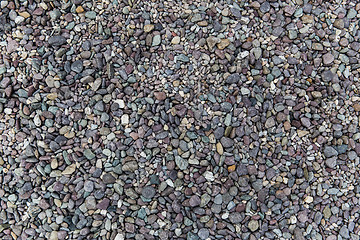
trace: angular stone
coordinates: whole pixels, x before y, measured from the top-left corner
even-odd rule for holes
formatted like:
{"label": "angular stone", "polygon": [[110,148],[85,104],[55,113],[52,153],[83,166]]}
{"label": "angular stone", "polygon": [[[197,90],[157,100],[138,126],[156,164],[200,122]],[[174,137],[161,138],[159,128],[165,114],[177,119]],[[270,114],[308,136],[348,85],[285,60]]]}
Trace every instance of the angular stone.
{"label": "angular stone", "polygon": [[111,173],[107,173],[103,175],[102,179],[105,184],[111,184],[115,183],[116,179]]}
{"label": "angular stone", "polygon": [[225,82],[229,84],[238,83],[240,80],[240,75],[238,73],[234,73],[230,75],[226,78]]}
{"label": "angular stone", "polygon": [[187,169],[188,165],[188,161],[179,156],[175,156],[175,162],[178,167],[180,170],[184,170]]}
{"label": "angular stone", "polygon": [[337,156],[338,154],[339,153],[335,150],[336,149],[330,146],[325,146],[324,151],[324,153],[325,157],[329,158],[333,156]]}
{"label": "angular stone", "polygon": [[270,128],[274,126],[275,126],[275,121],[274,117],[271,117],[267,119],[265,123],[265,128]]}
{"label": "angular stone", "polygon": [[191,207],[194,207],[200,205],[201,201],[200,197],[196,195],[194,195],[190,198],[189,203]]}
{"label": "angular stone", "polygon": [[229,215],[229,219],[232,224],[237,224],[241,222],[242,222],[242,221],[244,218],[243,214],[242,216],[241,213],[237,212],[233,212],[235,213],[230,213]]}
{"label": "angular stone", "polygon": [[332,157],[327,159],[326,159],[325,163],[327,167],[328,166],[330,168],[335,168],[337,163],[336,157]]}
{"label": "angular stone", "polygon": [[216,44],[220,43],[221,40],[219,38],[212,36],[211,36],[206,39],[208,46],[210,50],[213,49]]}
{"label": "angular stone", "polygon": [[327,54],[323,55],[323,62],[325,65],[329,65],[329,64],[333,63],[334,59],[334,56],[330,53],[325,53]]}
{"label": "angular stone", "polygon": [[125,171],[133,172],[138,169],[138,165],[136,161],[128,161],[130,162],[126,162],[122,167],[122,170]]}

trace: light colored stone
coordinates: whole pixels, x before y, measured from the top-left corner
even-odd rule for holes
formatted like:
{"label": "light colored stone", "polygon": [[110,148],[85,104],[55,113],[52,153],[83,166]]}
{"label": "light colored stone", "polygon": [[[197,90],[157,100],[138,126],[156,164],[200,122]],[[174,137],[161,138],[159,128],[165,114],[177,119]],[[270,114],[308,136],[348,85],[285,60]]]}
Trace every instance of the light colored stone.
{"label": "light colored stone", "polygon": [[154,29],[154,25],[152,24],[148,24],[144,26],[144,30],[145,32],[149,32],[153,30]]}
{"label": "light colored stone", "polygon": [[76,168],[76,165],[74,164],[70,164],[72,165],[67,166],[62,173],[64,175],[70,175],[75,172]]}
{"label": "light colored stone", "polygon": [[125,114],[121,116],[121,123],[122,125],[126,125],[129,124],[129,115]]}
{"label": "light colored stone", "polygon": [[224,153],[222,144],[219,142],[216,144],[216,149],[219,154],[222,155]]}
{"label": "light colored stone", "polygon": [[179,44],[180,42],[180,37],[179,36],[175,36],[172,40],[171,43],[174,44]]}
{"label": "light colored stone", "polygon": [[259,227],[259,225],[258,221],[254,220],[251,220],[248,225],[248,227],[252,232],[256,231]]}
{"label": "light colored stone", "polygon": [[308,203],[312,203],[313,201],[313,197],[311,196],[306,196],[304,200],[304,202]]}
{"label": "light colored stone", "polygon": [[225,49],[228,45],[229,47],[230,41],[229,39],[221,39],[219,43],[218,42],[217,47],[221,50]]}

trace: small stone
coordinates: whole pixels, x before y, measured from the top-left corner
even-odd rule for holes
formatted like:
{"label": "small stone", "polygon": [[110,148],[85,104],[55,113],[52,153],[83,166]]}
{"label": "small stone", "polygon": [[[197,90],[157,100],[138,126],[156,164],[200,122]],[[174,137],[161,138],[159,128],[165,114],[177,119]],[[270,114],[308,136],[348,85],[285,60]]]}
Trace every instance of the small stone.
{"label": "small stone", "polygon": [[331,215],[331,211],[329,206],[327,205],[326,205],[323,211],[323,214],[325,219],[329,219]]}
{"label": "small stone", "polygon": [[121,124],[124,125],[128,125],[129,123],[129,115],[125,114],[121,116]]}
{"label": "small stone", "polygon": [[273,35],[277,37],[278,37],[283,33],[284,29],[283,28],[279,26],[280,27],[275,27],[272,32]]}
{"label": "small stone", "polygon": [[180,37],[179,36],[175,36],[172,40],[171,43],[174,44],[179,44],[180,42]]}
{"label": "small stone", "polygon": [[239,212],[234,212],[229,214],[229,219],[231,223],[236,224],[240,223],[244,219],[244,215],[243,217]]}
{"label": "small stone", "polygon": [[83,64],[82,60],[79,60],[75,61],[75,62],[71,64],[71,70],[77,73],[78,73],[82,72],[83,68]]}
{"label": "small stone", "polygon": [[188,161],[179,156],[175,156],[175,162],[178,167],[180,170],[184,170],[187,169],[188,165]]}
{"label": "small stone", "polygon": [[348,11],[347,16],[347,18],[352,19],[356,17],[357,16],[357,12],[354,8],[350,8]]}
{"label": "small stone", "polygon": [[49,38],[48,43],[53,46],[59,46],[63,45],[67,42],[65,37],[61,36],[56,35],[58,36],[53,36]]}
{"label": "small stone", "polygon": [[340,232],[339,232],[342,237],[346,239],[349,239],[350,237],[348,227],[347,229],[346,225],[343,225],[340,230]]}
{"label": "small stone", "polygon": [[194,207],[200,205],[201,201],[200,197],[196,195],[194,195],[190,198],[189,203],[191,207]]}
{"label": "small stone", "polygon": [[187,238],[185,239],[190,240],[198,240],[199,238],[197,234],[190,232],[187,233]]}
{"label": "small stone", "polygon": [[211,51],[212,48],[213,49],[216,44],[220,43],[221,40],[219,38],[212,36],[208,37],[206,40],[208,45]]}
{"label": "small stone", "polygon": [[219,142],[216,144],[216,149],[219,154],[222,155],[224,152],[222,144]]}
{"label": "small stone", "polygon": [[68,166],[67,166],[62,173],[64,175],[70,175],[75,172],[76,168],[76,164],[72,164]]}
{"label": "small stone", "polygon": [[93,11],[89,11],[85,13],[85,17],[91,19],[91,20],[96,19],[97,14],[95,14],[97,13]]}
{"label": "small stone", "polygon": [[339,29],[343,29],[345,25],[344,22],[344,20],[342,19],[337,19],[334,21],[334,25],[333,23],[334,27],[335,27]]}
{"label": "small stone", "polygon": [[151,199],[155,196],[156,192],[155,188],[151,186],[147,186],[143,188],[141,193],[143,197],[147,199]]}
{"label": "small stone", "polygon": [[313,43],[312,45],[312,49],[319,51],[323,51],[323,45],[320,43]]}
{"label": "small stone", "polygon": [[84,10],[82,6],[78,6],[76,9],[76,13],[83,13],[84,11]]}
{"label": "small stone", "polygon": [[150,32],[154,29],[154,25],[152,24],[148,24],[144,26],[144,32]]}
{"label": "small stone", "polygon": [[329,82],[334,78],[334,74],[329,70],[327,70],[322,73],[322,77],[323,81],[328,82]]}
{"label": "small stone", "polygon": [[304,15],[300,18],[302,19],[303,23],[308,24],[312,24],[314,21],[314,19],[312,15]]}
{"label": "small stone", "polygon": [[105,184],[111,184],[115,183],[116,180],[114,176],[110,173],[107,173],[103,175],[102,179]]}
{"label": "small stone", "polygon": [[302,119],[301,117],[301,122],[304,127],[308,128],[312,125],[309,119],[305,117],[303,117]]}
{"label": "small stone", "polygon": [[227,137],[222,137],[220,141],[222,146],[222,147],[227,148],[233,147],[234,145],[234,141],[231,139]]}
{"label": "small stone", "polygon": [[55,9],[52,11],[50,11],[49,15],[52,20],[58,20],[60,18],[61,14],[62,13],[58,10],[60,9]]}
{"label": "small stone", "polygon": [[208,229],[204,228],[201,228],[198,232],[198,234],[199,238],[204,240],[208,238],[210,234]]}
{"label": "small stone", "polygon": [[106,210],[108,207],[110,203],[110,200],[106,198],[104,199],[97,204],[96,207],[97,208],[102,210]]}
{"label": "small stone", "polygon": [[98,111],[103,112],[105,108],[104,103],[103,101],[99,101],[94,105],[94,109]]}
{"label": "small stone", "polygon": [[260,6],[260,11],[263,13],[269,12],[270,10],[270,3],[267,1],[263,2]]}
{"label": "small stone", "polygon": [[327,167],[328,166],[330,168],[335,168],[337,163],[336,157],[332,157],[327,159],[326,159],[325,163]]}
{"label": "small stone", "polygon": [[58,232],[56,231],[52,231],[50,235],[49,240],[58,240]]}
{"label": "small stone", "polygon": [[308,203],[312,203],[313,201],[313,197],[311,196],[306,196],[304,200],[304,202]]}
{"label": "small stone", "polygon": [[230,45],[230,40],[228,39],[221,39],[219,43],[218,42],[217,47],[221,50],[225,49],[226,47]]}
{"label": "small stone", "polygon": [[248,225],[248,228],[251,229],[249,230],[253,232],[255,231],[259,228],[259,224],[258,221],[254,220],[251,220]]}
{"label": "small stone", "polygon": [[31,16],[28,12],[24,11],[25,12],[20,12],[19,15],[25,18],[25,19],[30,17]]}
{"label": "small stone", "polygon": [[154,92],[154,95],[157,100],[162,101],[166,99],[166,94],[163,92]]}
{"label": "small stone", "polygon": [[333,63],[334,59],[334,56],[330,53],[325,53],[327,54],[323,55],[323,62],[325,65],[329,65],[329,64]]}
{"label": "small stone", "polygon": [[88,180],[86,182],[85,180],[84,186],[84,190],[88,192],[92,192],[94,189],[94,183],[92,181]]}
{"label": "small stone", "polygon": [[360,104],[356,103],[353,105],[354,110],[357,112],[359,112],[360,110]]}
{"label": "small stone", "polygon": [[127,162],[122,166],[122,170],[125,171],[133,172],[138,169],[138,165],[136,161],[129,161],[131,162]]}
{"label": "small stone", "polygon": [[156,46],[160,45],[161,41],[161,35],[154,35],[152,42],[152,46]]}
{"label": "small stone", "polygon": [[83,153],[85,157],[89,160],[93,160],[91,159],[95,158],[95,154],[89,149],[85,149]]}
{"label": "small stone", "polygon": [[22,24],[20,23],[24,22],[25,18],[22,16],[17,16],[14,21],[15,21],[16,24]]}
{"label": "small stone", "polygon": [[237,83],[240,81],[240,75],[237,73],[236,73],[229,75],[226,79],[226,83],[230,84]]}
{"label": "small stone", "polygon": [[333,156],[337,156],[338,154],[338,153],[333,147],[329,146],[325,146],[324,151],[324,153],[325,157],[329,158]]}
{"label": "small stone", "polygon": [[267,119],[265,123],[265,127],[267,128],[271,128],[271,127],[275,126],[275,121],[274,117],[271,117]]}

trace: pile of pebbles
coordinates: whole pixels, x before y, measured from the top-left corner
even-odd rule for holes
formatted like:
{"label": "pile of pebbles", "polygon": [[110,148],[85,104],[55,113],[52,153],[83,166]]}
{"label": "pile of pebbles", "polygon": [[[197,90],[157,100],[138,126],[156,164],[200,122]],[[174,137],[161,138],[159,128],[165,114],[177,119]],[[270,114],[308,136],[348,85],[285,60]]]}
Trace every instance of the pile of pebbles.
{"label": "pile of pebbles", "polygon": [[53,240],[80,239],[186,239],[190,240],[219,239],[298,239],[333,240],[346,239],[359,240],[360,181],[359,170],[360,139],[359,126],[360,96],[359,71],[360,4],[356,1],[260,0],[173,1],[105,0],[99,1],[61,0],[0,0],[0,217],[0,239],[48,239]]}

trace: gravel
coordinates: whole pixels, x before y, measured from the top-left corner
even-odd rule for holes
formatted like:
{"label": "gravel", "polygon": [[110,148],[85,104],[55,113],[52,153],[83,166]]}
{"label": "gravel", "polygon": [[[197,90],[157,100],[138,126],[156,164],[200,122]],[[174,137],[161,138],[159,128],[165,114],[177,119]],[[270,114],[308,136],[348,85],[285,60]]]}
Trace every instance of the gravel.
{"label": "gravel", "polygon": [[251,239],[359,239],[359,156],[360,152],[359,115],[360,110],[359,59],[360,44],[358,40],[360,4],[356,1],[280,1],[276,0],[238,1],[117,1],[10,1],[0,0],[0,173],[0,239],[117,239]]}

